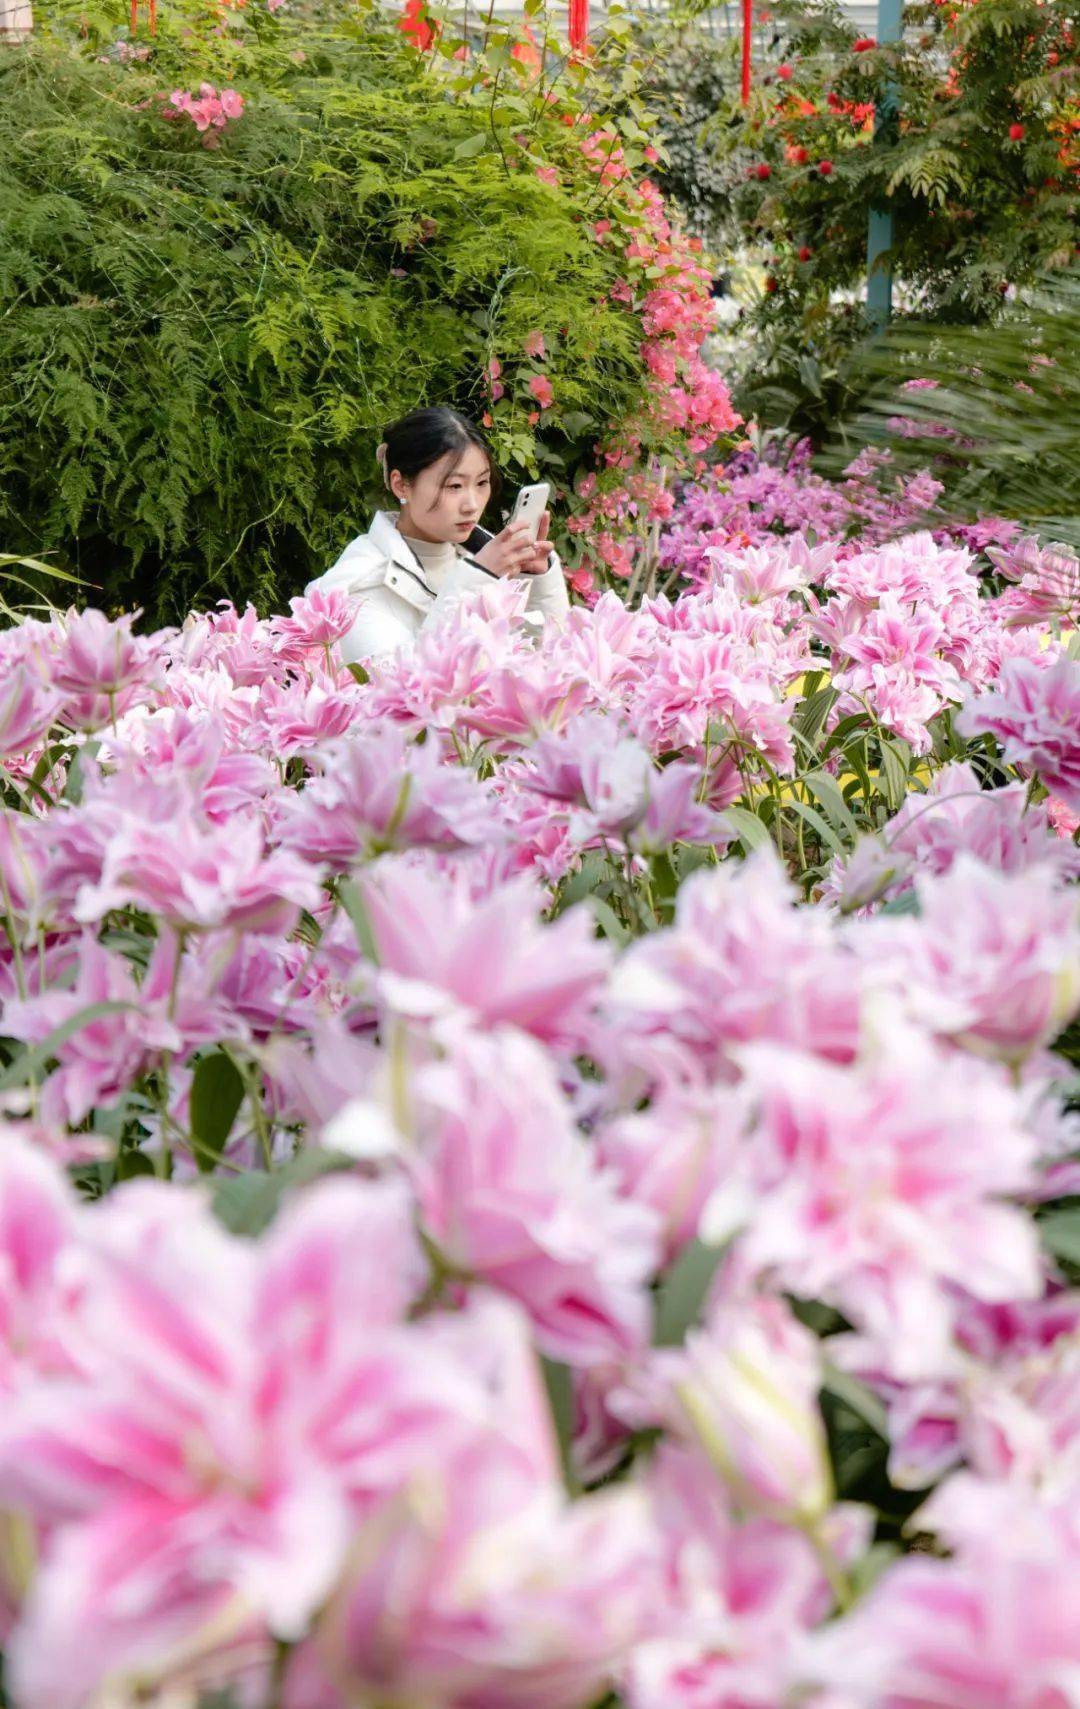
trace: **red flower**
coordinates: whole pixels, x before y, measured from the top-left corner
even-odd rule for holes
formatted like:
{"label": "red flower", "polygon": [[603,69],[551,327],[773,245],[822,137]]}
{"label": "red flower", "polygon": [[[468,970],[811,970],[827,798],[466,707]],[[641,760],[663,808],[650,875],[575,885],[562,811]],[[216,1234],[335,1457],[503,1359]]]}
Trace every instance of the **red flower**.
{"label": "red flower", "polygon": [[784,63],[776,68],[776,75],[779,80],[784,81],[789,81],[794,75],[793,67],[789,63]]}
{"label": "red flower", "polygon": [[853,45],[853,52],[862,53],[876,49],[878,44],[875,38],[869,37],[857,39]]}
{"label": "red flower", "polygon": [[833,171],[833,163],[827,159],[819,162],[817,169],[819,173],[822,177],[828,177]]}
{"label": "red flower", "polygon": [[1022,123],[1014,122],[1009,128],[1008,135],[1010,140],[1017,142],[1022,141],[1026,135],[1025,127]]}
{"label": "red flower", "polygon": [[772,276],[767,276],[764,282],[764,289],[767,294],[774,294],[778,288],[778,282],[776,278]]}
{"label": "red flower", "polygon": [[755,169],[756,177],[760,180],[766,180],[771,177],[772,169],[770,165],[766,162],[759,162]]}
{"label": "red flower", "polygon": [[803,245],[798,252],[798,260],[805,263],[811,259],[812,251],[810,247]]}
{"label": "red flower", "polygon": [[511,57],[527,68],[535,69],[541,65],[541,55],[534,35],[528,24],[524,23],[522,27],[525,39],[515,44],[511,49]]}
{"label": "red flower", "polygon": [[409,38],[418,51],[424,52],[430,47],[434,39],[434,32],[427,20],[425,0],[406,0],[403,14],[398,23],[399,30]]}

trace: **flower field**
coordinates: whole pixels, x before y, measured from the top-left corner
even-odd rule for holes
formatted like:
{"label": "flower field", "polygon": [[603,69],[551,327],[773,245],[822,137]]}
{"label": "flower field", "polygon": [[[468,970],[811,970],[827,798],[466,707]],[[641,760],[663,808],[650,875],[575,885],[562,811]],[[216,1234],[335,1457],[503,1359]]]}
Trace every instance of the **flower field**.
{"label": "flower field", "polygon": [[1080,1704],[1080,1135],[1078,1122],[1080,665],[1071,630],[1076,560],[1013,536],[886,535],[934,495],[910,490],[871,516],[862,501],[751,467],[687,495],[660,543],[667,591],[632,608],[608,591],[534,645],[516,622],[525,593],[499,582],[391,661],[345,670],[334,652],[353,615],[344,597],[313,595],[267,621],[227,605],[153,634],[90,609],[0,633],[3,1143],[0,1153],[0,1600],[7,1698],[20,1709],[140,1704],[346,1709],[1065,1709]]}

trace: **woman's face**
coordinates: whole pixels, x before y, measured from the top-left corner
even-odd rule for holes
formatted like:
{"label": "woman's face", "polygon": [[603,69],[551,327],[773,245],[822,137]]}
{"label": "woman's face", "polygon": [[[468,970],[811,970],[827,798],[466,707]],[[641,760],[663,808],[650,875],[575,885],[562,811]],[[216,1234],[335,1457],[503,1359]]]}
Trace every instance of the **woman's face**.
{"label": "woman's face", "polygon": [[424,470],[410,483],[397,470],[391,474],[391,488],[403,507],[399,521],[402,532],[424,541],[463,544],[477,524],[487,505],[491,491],[491,472],[488,458],[479,447],[469,445],[463,454],[452,452]]}

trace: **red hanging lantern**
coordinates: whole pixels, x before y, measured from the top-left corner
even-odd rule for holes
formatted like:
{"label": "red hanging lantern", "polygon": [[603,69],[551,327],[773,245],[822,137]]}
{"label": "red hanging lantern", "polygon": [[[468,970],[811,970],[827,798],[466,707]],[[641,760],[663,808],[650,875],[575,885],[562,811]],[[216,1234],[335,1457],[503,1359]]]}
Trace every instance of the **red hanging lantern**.
{"label": "red hanging lantern", "polygon": [[743,24],[741,70],[741,99],[744,106],[749,102],[751,82],[752,31],[753,15],[753,0],[742,0],[742,20]]}
{"label": "red hanging lantern", "polygon": [[[132,40],[136,37],[138,26],[139,0],[131,0],[130,11],[130,26],[129,35]],[[155,36],[157,24],[157,0],[148,0],[148,22],[150,34]]]}
{"label": "red hanging lantern", "polygon": [[569,0],[568,13],[568,21],[569,39],[572,50],[581,53],[587,47],[589,28],[589,0]]}

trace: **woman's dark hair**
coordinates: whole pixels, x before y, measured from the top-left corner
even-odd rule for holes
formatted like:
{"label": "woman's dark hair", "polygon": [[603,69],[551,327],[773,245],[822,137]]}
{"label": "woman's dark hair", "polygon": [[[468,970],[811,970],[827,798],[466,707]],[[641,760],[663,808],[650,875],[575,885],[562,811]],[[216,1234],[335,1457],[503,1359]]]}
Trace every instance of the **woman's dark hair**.
{"label": "woman's dark hair", "polygon": [[491,449],[479,428],[451,407],[438,406],[414,409],[385,429],[380,457],[387,483],[392,472],[397,471],[410,482],[426,469],[449,454],[456,453],[456,460],[447,468],[446,479],[451,477],[470,445],[480,450],[486,455],[491,472],[493,497],[501,485]]}

